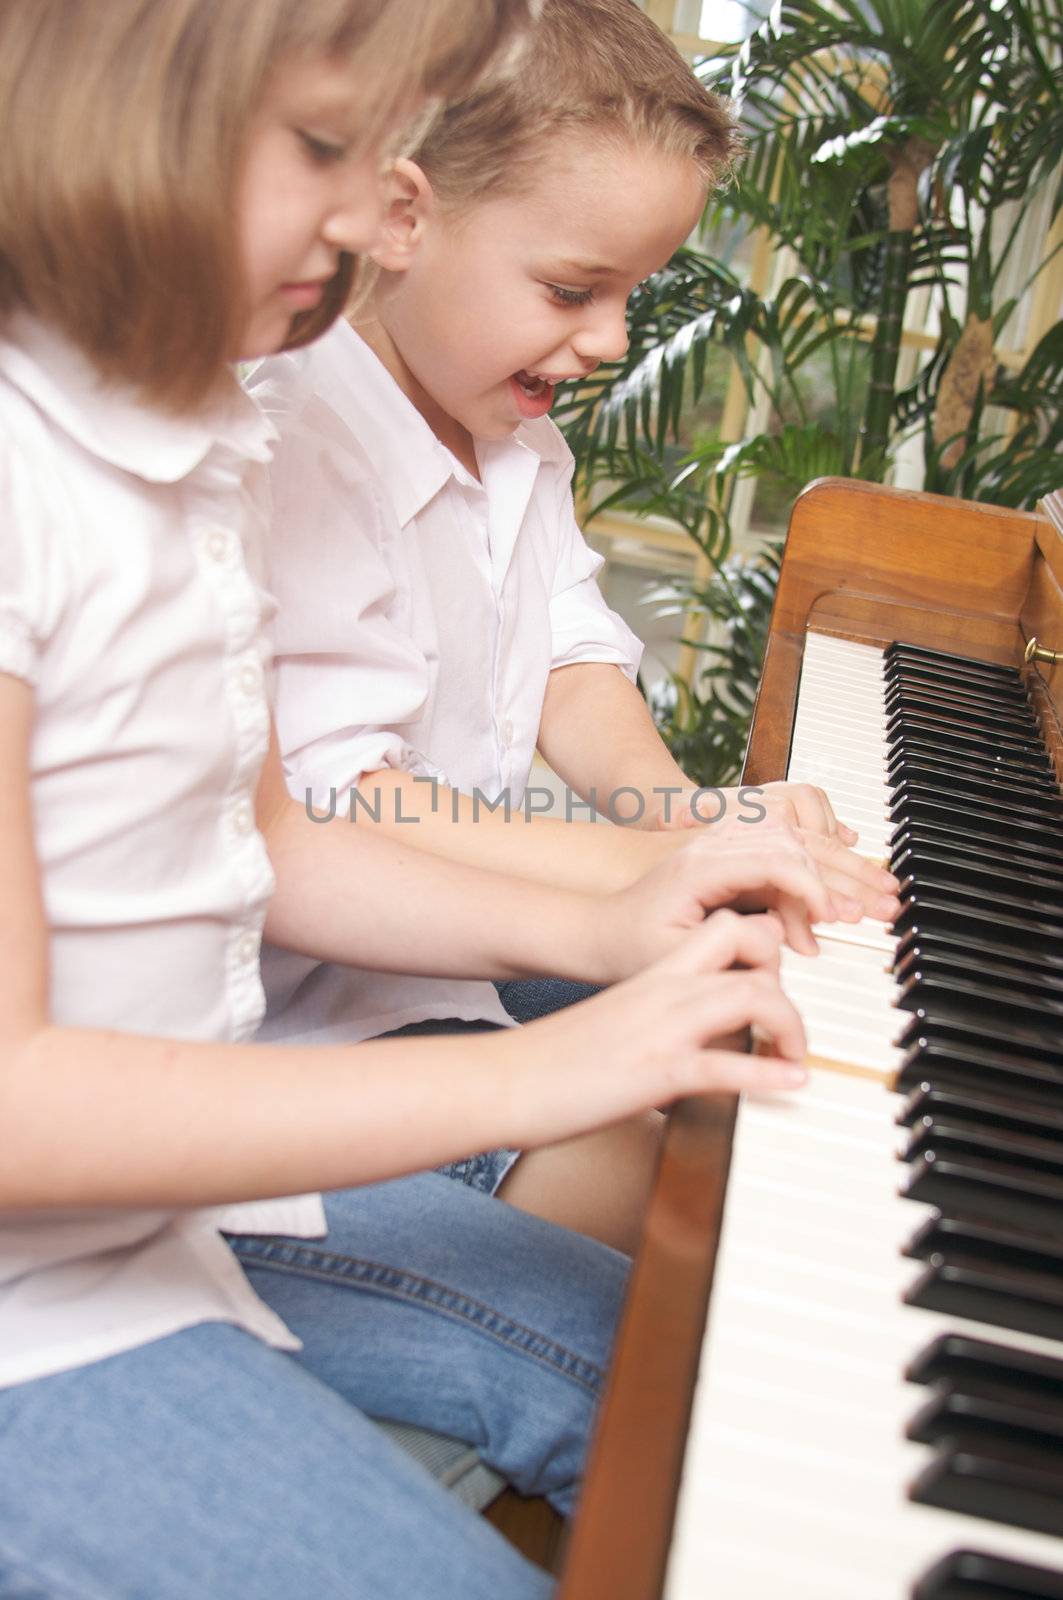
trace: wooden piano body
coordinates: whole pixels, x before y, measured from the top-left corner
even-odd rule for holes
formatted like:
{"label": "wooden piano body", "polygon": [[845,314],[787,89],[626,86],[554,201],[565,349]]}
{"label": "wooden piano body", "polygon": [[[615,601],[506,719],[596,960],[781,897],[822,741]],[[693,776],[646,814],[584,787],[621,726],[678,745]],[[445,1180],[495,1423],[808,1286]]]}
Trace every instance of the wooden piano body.
{"label": "wooden piano body", "polygon": [[[898,640],[1021,667],[1029,640],[1063,653],[1063,492],[1050,496],[1034,514],[845,480],[827,479],[812,484],[798,500],[792,515],[744,774],[747,784],[767,782],[785,776],[805,637],[809,628],[878,645]],[[560,1600],[653,1600],[662,1593],[694,1384],[714,1272],[736,1108],[734,1097],[683,1102],[673,1110],[584,1489],[563,1573]],[[1063,781],[1063,659],[1028,666],[1033,701],[1059,776]]]}

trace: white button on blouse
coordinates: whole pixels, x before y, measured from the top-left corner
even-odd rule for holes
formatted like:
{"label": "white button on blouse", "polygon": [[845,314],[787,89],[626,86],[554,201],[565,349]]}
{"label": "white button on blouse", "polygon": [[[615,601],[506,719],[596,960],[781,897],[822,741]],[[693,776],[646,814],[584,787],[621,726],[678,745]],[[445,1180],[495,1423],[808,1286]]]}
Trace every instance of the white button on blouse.
{"label": "white button on blouse", "polygon": [[253,807],[249,801],[243,800],[235,808],[233,814],[233,825],[236,832],[241,835],[248,835],[255,829],[255,820]]}
{"label": "white button on blouse", "polygon": [[227,557],[231,548],[229,536],[220,530],[212,530],[207,534],[206,543],[207,553],[212,560],[219,563],[223,562]]}
{"label": "white button on blouse", "polygon": [[239,679],[240,688],[246,696],[254,696],[259,692],[262,686],[262,673],[258,664],[246,663],[240,668]]}

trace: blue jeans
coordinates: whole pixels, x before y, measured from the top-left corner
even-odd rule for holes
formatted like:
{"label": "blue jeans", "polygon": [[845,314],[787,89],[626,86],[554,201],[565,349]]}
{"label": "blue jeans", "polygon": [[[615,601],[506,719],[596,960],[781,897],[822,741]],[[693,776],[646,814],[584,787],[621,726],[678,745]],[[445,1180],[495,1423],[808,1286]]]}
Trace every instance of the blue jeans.
{"label": "blue jeans", "polygon": [[495,986],[504,1008],[516,1022],[526,1023],[568,1007],[599,992],[596,986],[569,980],[542,978],[502,981]]}
{"label": "blue jeans", "polygon": [[368,1416],[411,1422],[470,1442],[523,1493],[545,1493],[562,1512],[572,1505],[625,1282],[627,1260],[607,1248],[432,1174],[325,1196],[330,1233],[323,1241],[246,1237],[230,1241],[259,1292],[305,1341],[299,1354],[278,1353],[228,1323],[203,1324],[118,1356],[0,1392],[0,1597],[4,1600],[423,1600],[546,1600],[553,1584],[380,1433]]}

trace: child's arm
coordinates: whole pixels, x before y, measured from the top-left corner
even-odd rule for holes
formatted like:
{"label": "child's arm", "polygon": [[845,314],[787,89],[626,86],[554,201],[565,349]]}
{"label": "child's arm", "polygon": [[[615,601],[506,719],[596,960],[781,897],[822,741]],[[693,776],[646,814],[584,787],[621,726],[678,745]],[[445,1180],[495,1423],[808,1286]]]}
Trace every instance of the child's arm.
{"label": "child's arm", "polygon": [[[354,808],[357,827],[367,832],[376,831],[401,845],[429,851],[450,860],[560,888],[587,893],[610,893],[633,883],[688,842],[689,835],[679,830],[650,832],[612,824],[605,815],[574,833],[574,825],[586,819],[589,812],[574,793],[568,821],[548,792],[535,784],[535,772],[521,804],[494,803],[390,766],[361,776]],[[349,793],[337,798],[337,806],[345,817],[350,811]]]}
{"label": "child's arm", "polygon": [[[654,970],[555,1019],[498,1035],[363,1043],[355,1047],[265,1047],[177,1041],[52,1024],[48,1009],[48,930],[36,868],[28,776],[34,698],[26,685],[0,673],[0,948],[0,1124],[4,1129],[4,1158],[0,1166],[0,1210],[204,1205],[376,1181],[500,1144],[527,1147],[568,1137],[690,1092],[792,1087],[804,1077],[791,1066],[805,1048],[800,1023],[774,979],[780,929],[773,918],[714,915]],[[712,1049],[710,1041],[753,1023],[775,1043],[780,1058],[750,1057]],[[721,974],[734,961],[752,970]],[[407,907],[406,922],[412,930],[418,910]]]}
{"label": "child's arm", "polygon": [[601,897],[493,873],[405,846],[339,816],[317,823],[287,792],[274,737],[258,788],[258,816],[278,882],[265,927],[270,942],[312,957],[370,969],[438,976],[497,978],[544,973],[602,984],[630,975],[671,948],[681,932],[690,929],[715,907],[746,899],[752,909],[777,908],[790,944],[809,953],[814,951],[808,920],[833,920],[838,909],[792,830],[772,826],[753,839],[731,839],[722,846],[699,835],[631,886]]}
{"label": "child's arm", "polygon": [[[761,824],[750,820],[753,806],[740,803],[741,789],[723,789],[705,797],[691,816],[690,801],[697,788],[676,764],[656,729],[641,694],[618,667],[603,663],[582,663],[556,668],[549,677],[540,727],[539,749],[554,771],[581,796],[596,792],[600,804],[614,794],[616,811],[627,805],[630,819],[643,827],[686,830],[704,823],[710,836],[718,838],[737,827],[756,834]],[[826,793],[810,784],[773,783],[749,792],[766,814],[763,820],[795,827],[833,893],[857,900],[864,913],[892,920],[898,911],[895,878],[850,848],[858,836],[835,817]]]}
{"label": "child's arm", "polygon": [[618,814],[636,825],[653,828],[665,806],[670,817],[676,813],[678,796],[687,796],[693,785],[672,757],[660,735],[639,690],[619,667],[605,662],[584,662],[555,668],[549,675],[540,722],[538,748],[550,767],[579,794],[588,799],[593,791],[603,812],[611,795]]}

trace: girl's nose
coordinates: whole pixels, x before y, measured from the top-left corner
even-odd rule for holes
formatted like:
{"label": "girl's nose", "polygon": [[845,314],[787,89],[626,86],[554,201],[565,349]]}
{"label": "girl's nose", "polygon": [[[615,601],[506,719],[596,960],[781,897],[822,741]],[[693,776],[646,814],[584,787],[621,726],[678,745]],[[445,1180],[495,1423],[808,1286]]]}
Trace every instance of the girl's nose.
{"label": "girl's nose", "polygon": [[384,214],[384,197],[381,185],[374,183],[363,183],[338,196],[335,204],[326,217],[321,230],[323,238],[332,246],[353,254],[368,253],[380,243]]}

